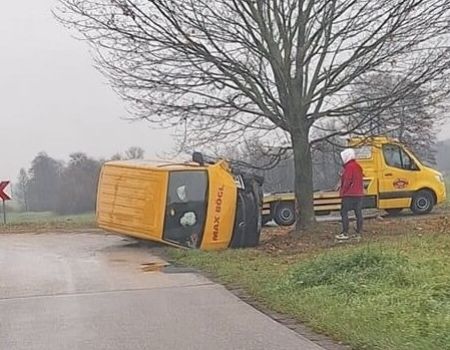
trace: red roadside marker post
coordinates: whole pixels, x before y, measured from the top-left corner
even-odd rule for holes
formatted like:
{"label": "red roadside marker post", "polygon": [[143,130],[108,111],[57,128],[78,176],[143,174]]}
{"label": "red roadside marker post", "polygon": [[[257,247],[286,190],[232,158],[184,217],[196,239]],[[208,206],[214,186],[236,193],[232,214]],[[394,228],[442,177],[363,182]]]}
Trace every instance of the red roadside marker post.
{"label": "red roadside marker post", "polygon": [[5,203],[6,201],[11,199],[11,197],[4,191],[6,187],[10,184],[10,181],[1,181],[0,184],[0,199],[2,199],[3,209],[3,220],[5,225],[6,223],[6,207]]}

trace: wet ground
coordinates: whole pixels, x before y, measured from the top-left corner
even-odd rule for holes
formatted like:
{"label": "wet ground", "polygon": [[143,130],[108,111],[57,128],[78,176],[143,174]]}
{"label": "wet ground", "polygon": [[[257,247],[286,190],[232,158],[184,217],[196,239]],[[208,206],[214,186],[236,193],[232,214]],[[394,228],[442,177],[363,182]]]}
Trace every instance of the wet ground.
{"label": "wet ground", "polygon": [[246,304],[220,286],[197,274],[162,268],[166,263],[155,255],[151,247],[126,238],[98,233],[85,233],[0,234],[0,350],[31,350],[96,349],[100,350],[177,349],[238,349],[253,350],[276,349],[319,350],[319,347]]}

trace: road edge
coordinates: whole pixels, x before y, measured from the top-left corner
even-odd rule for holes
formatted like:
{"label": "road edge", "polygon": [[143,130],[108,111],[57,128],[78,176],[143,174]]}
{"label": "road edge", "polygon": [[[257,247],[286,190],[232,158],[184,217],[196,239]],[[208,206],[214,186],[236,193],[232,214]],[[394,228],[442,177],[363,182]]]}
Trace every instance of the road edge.
{"label": "road edge", "polygon": [[195,273],[223,287],[239,299],[270,318],[274,321],[284,326],[317,345],[325,350],[353,350],[350,346],[337,341],[326,335],[315,332],[312,328],[302,323],[287,315],[274,311],[253,297],[239,285],[234,285],[230,283],[225,283],[218,278],[214,274],[189,266],[181,264],[170,257],[165,248],[161,247],[150,247],[154,255],[168,262],[170,264],[160,271],[167,273]]}

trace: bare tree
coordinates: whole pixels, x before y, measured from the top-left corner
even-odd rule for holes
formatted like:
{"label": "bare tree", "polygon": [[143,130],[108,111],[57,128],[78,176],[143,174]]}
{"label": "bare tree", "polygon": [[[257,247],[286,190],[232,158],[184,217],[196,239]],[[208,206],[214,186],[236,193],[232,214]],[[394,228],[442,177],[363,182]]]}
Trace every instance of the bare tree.
{"label": "bare tree", "polygon": [[[92,45],[97,64],[120,95],[130,103],[137,117],[166,126],[176,126],[183,137],[197,143],[240,140],[245,132],[254,132],[269,138],[272,131],[282,129],[288,135],[294,155],[296,180],[295,187],[298,214],[297,229],[307,228],[314,220],[311,144],[325,138],[350,131],[328,130],[322,126],[327,119],[347,119],[355,117],[357,107],[366,102],[366,98],[350,99],[349,95],[360,78],[383,71],[393,71],[406,82],[378,98],[372,107],[382,111],[422,86],[433,83],[433,94],[447,93],[445,75],[449,68],[449,51],[446,45],[450,2],[445,0],[168,0],[60,0],[56,16],[70,28],[76,28]],[[313,141],[310,137],[312,128],[324,129],[324,136]],[[354,128],[369,121],[363,117]]]}
{"label": "bare tree", "polygon": [[215,151],[216,158],[225,158],[235,167],[240,167],[248,171],[264,177],[263,189],[265,193],[282,192],[289,192],[293,190],[294,180],[293,153],[291,149],[274,145],[269,145],[256,138],[248,138],[239,145],[219,145]]}
{"label": "bare tree", "polygon": [[122,160],[123,158],[123,156],[119,153],[115,153],[111,158],[110,160],[115,161]]}
{"label": "bare tree", "polygon": [[427,90],[433,86],[424,86],[417,89],[410,94],[399,99],[385,110],[374,112],[371,104],[388,91],[395,89],[396,85],[406,83],[393,74],[380,73],[361,83],[353,93],[354,98],[360,99],[363,95],[367,101],[365,105],[360,105],[357,111],[359,115],[349,122],[358,123],[358,118],[365,118],[371,121],[359,127],[354,133],[367,136],[380,135],[387,135],[393,137],[406,144],[420,156],[426,163],[436,164],[435,154],[436,150],[436,129],[445,116],[446,102],[441,95],[437,100],[435,95]]}
{"label": "bare tree", "polygon": [[[293,192],[295,182],[294,167],[294,158],[292,149],[280,148],[273,145],[269,146],[256,138],[254,139],[249,139],[237,146],[233,145],[219,147],[215,152],[216,158],[223,157],[229,160],[233,166],[239,166],[264,177],[263,190],[268,193]],[[314,190],[327,190],[335,188],[339,178],[339,172],[342,166],[339,153],[344,147],[342,140],[336,138],[332,138],[333,143],[326,140],[319,143],[315,143],[312,149],[313,173],[313,186]]]}
{"label": "bare tree", "polygon": [[130,147],[125,153],[125,158],[128,159],[143,159],[144,157],[145,152],[142,148],[138,147]]}
{"label": "bare tree", "polygon": [[58,193],[58,206],[53,210],[60,214],[76,214],[90,212],[95,210],[97,187],[98,180],[101,166],[101,162],[94,159],[81,152],[70,154],[70,159],[61,172],[61,184]]}
{"label": "bare tree", "polygon": [[447,139],[447,140],[439,142],[437,145],[437,163],[439,167],[440,170],[444,172],[448,175],[450,175],[450,156],[449,158],[450,150],[450,139]]}
{"label": "bare tree", "polygon": [[27,172],[24,168],[21,168],[19,172],[18,178],[17,181],[17,189],[16,194],[19,199],[22,203],[23,208],[27,213],[28,209],[28,195],[30,179],[29,178]]}
{"label": "bare tree", "polygon": [[121,160],[142,159],[144,158],[145,151],[140,147],[133,146],[133,147],[128,148],[123,154],[119,152],[116,153],[112,156],[111,156],[110,160],[115,161]]}
{"label": "bare tree", "polygon": [[103,161],[94,159],[81,152],[72,153],[67,163],[53,159],[44,152],[40,152],[32,162],[30,170],[27,174],[24,168],[20,170],[17,183],[17,196],[22,201],[26,211],[30,209],[33,211],[50,211],[62,214],[76,214],[93,211],[95,207],[98,178]]}
{"label": "bare tree", "polygon": [[29,171],[28,192],[28,203],[30,211],[55,211],[58,206],[58,194],[61,184],[61,174],[64,167],[63,162],[56,160],[48,155],[44,152],[40,152],[33,160]]}

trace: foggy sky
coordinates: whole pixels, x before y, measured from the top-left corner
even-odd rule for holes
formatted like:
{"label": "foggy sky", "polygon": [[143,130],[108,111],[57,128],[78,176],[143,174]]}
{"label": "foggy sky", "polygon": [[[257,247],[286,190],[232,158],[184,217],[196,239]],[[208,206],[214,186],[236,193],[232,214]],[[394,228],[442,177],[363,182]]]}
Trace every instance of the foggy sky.
{"label": "foggy sky", "polygon": [[56,21],[50,11],[55,5],[56,0],[27,0],[23,1],[3,1],[0,16],[0,96],[1,105],[0,110],[1,146],[0,179],[16,180],[18,172],[21,167],[29,168],[31,161],[38,152],[45,151],[51,156],[58,159],[67,159],[71,152],[82,151],[96,157],[109,157],[117,152],[121,152],[131,146],[140,146],[145,149],[148,158],[173,148],[169,131],[152,130],[152,126],[145,122],[131,123],[120,118],[129,117],[126,113],[122,102],[109,87],[101,74],[92,67],[92,60],[88,52],[87,44],[73,39],[65,28]]}
{"label": "foggy sky", "polygon": [[[3,1],[0,16],[0,94],[1,107],[0,112],[1,146],[0,179],[16,180],[18,171],[22,167],[28,168],[31,161],[38,152],[45,151],[51,156],[58,159],[67,159],[71,152],[82,151],[96,157],[108,157],[117,152],[121,152],[131,146],[141,146],[150,157],[171,149],[172,143],[169,131],[154,130],[150,124],[144,122],[132,123],[121,119],[127,116],[122,102],[107,85],[103,77],[93,67],[86,43],[76,41],[53,17],[50,11],[54,7],[56,0],[27,0],[23,1]],[[450,137],[450,125],[447,125],[440,134],[441,138]]]}

